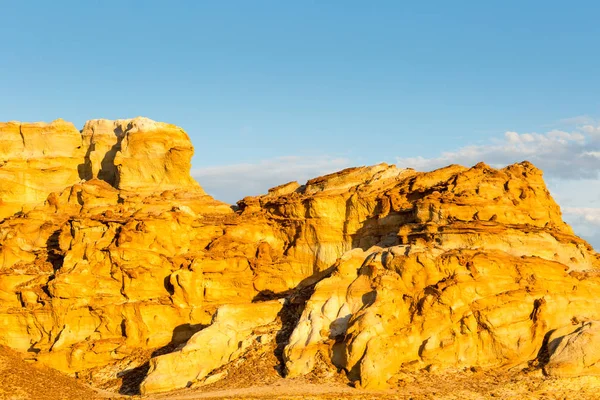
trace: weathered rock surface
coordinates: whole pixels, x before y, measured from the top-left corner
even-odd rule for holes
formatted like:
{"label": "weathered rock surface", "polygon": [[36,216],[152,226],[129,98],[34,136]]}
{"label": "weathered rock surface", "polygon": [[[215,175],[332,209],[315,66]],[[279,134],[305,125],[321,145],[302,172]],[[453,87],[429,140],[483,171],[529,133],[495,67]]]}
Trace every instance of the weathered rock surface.
{"label": "weathered rock surface", "polygon": [[[243,198],[235,210],[205,194],[189,175],[192,147],[185,132],[174,126],[140,118],[119,121],[89,120],[81,133],[62,120],[49,125],[35,124],[39,137],[56,134],[82,146],[76,151],[35,153],[35,162],[56,163],[59,172],[39,176],[41,169],[20,159],[17,150],[24,124],[4,123],[0,147],[7,160],[0,169],[4,218],[0,225],[0,343],[26,353],[30,358],[68,373],[81,373],[109,367],[120,373],[139,352],[188,343],[177,351],[150,360],[151,369],[142,387],[145,392],[174,390],[206,377],[244,352],[264,328],[279,336],[291,322],[281,320],[281,299],[285,314],[299,309],[281,358],[288,376],[308,375],[322,359],[347,372],[349,379],[368,389],[385,386],[403,371],[448,371],[471,367],[496,368],[531,363],[550,342],[545,339],[553,330],[571,327],[572,321],[599,320],[599,256],[562,221],[560,210],[547,191],[540,171],[527,162],[496,170],[482,163],[470,168],[451,166],[425,174],[384,164],[349,169],[300,184],[293,182],[273,188],[264,196]],[[588,344],[569,338],[566,352],[559,350],[545,366],[547,371],[559,371],[559,354],[575,354]],[[572,370],[586,373],[593,368],[577,360]],[[314,289],[306,304],[297,301],[298,294]],[[26,196],[22,182],[40,190]]]}
{"label": "weathered rock surface", "polygon": [[37,205],[42,205],[50,193],[63,191],[66,187],[84,180],[95,178],[106,181],[115,188],[149,194],[160,190],[177,189],[194,189],[203,193],[200,187],[189,174],[193,148],[186,133],[179,127],[139,117],[127,120],[90,120],[80,133],[73,124],[59,119],[50,123],[24,123],[16,122],[0,123],[0,218],[5,218],[19,211],[28,211]]}
{"label": "weathered rock surface", "polygon": [[88,151],[86,169],[87,178],[97,178],[106,181],[118,189],[149,193],[160,190],[194,188],[199,189],[199,185],[189,176],[193,147],[185,131],[174,125],[154,121],[139,117],[131,120],[91,120],[85,124],[82,135]]}
{"label": "weathered rock surface", "polygon": [[[383,387],[400,370],[433,370],[472,367],[495,367],[524,363],[535,358],[547,332],[578,320],[598,318],[600,303],[593,294],[599,289],[599,280],[580,271],[594,271],[598,266],[597,256],[584,245],[576,244],[543,186],[539,172],[527,163],[494,171],[483,165],[448,176],[449,168],[415,177],[404,191],[428,211],[401,223],[398,233],[402,244],[381,241],[366,251],[355,250],[343,256],[333,275],[317,284],[315,293],[309,301],[285,351],[286,369],[290,376],[304,375],[312,370],[317,353],[324,354],[365,388]],[[419,181],[431,183],[442,177],[447,178],[425,189],[423,198],[414,190]],[[403,193],[401,183],[386,193],[392,199],[398,199]],[[452,191],[448,191],[449,182],[453,182]]]}
{"label": "weathered rock surface", "polygon": [[67,186],[79,181],[79,167],[83,162],[86,154],[81,135],[73,124],[59,119],[50,123],[24,123],[16,122],[0,123],[0,218],[4,218],[16,212],[29,209],[34,205],[43,203],[50,192],[61,191]]}
{"label": "weathered rock surface", "polygon": [[141,385],[142,394],[172,390],[177,388],[188,387],[204,378],[211,372],[240,356],[255,341],[263,342],[271,330],[269,326],[275,322],[282,308],[282,303],[278,301],[268,301],[266,302],[223,306],[218,309],[210,326],[192,336],[181,350],[153,358],[151,362],[148,375]]}
{"label": "weathered rock surface", "polygon": [[573,377],[585,375],[600,375],[600,323],[597,321],[589,321],[580,323],[576,326],[567,326],[549,333],[547,349],[550,358],[544,367],[544,371],[549,375],[559,377]]}

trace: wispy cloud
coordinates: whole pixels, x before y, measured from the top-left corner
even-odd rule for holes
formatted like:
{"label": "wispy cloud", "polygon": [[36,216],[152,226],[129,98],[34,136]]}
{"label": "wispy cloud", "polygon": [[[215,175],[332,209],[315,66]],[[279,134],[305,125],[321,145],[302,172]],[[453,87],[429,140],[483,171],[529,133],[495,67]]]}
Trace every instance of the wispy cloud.
{"label": "wispy cloud", "polygon": [[566,207],[562,210],[566,215],[570,215],[581,220],[581,222],[588,223],[600,227],[600,208],[586,207]]}
{"label": "wispy cloud", "polygon": [[506,132],[502,137],[489,142],[488,144],[462,147],[454,151],[443,153],[439,157],[429,158],[418,157],[397,159],[399,166],[412,167],[419,170],[429,170],[453,163],[472,165],[480,161],[484,161],[496,167],[527,160],[544,170],[547,175],[564,179],[592,179],[597,178],[600,172],[600,124],[595,123],[587,125],[579,126],[572,131],[554,130],[544,133],[521,133],[510,131]]}
{"label": "wispy cloud", "polygon": [[220,166],[201,167],[192,170],[192,175],[203,187],[209,194],[218,199],[232,204],[245,196],[264,194],[269,188],[292,181],[303,183],[309,179],[345,168],[351,165],[350,160],[344,158],[325,156],[288,156],[264,160],[253,163],[244,163]]}
{"label": "wispy cloud", "polygon": [[561,119],[557,121],[556,125],[563,126],[577,126],[593,124],[595,123],[595,119],[587,115],[582,115],[578,116]]}

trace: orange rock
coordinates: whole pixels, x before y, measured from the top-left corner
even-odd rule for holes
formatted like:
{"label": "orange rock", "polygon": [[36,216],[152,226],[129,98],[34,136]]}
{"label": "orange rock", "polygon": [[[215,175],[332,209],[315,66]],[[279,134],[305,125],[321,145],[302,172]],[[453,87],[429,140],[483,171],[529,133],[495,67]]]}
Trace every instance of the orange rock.
{"label": "orange rock", "polygon": [[43,202],[51,192],[63,190],[67,186],[80,181],[79,170],[85,156],[85,149],[83,145],[81,135],[74,125],[59,119],[50,123],[24,123],[16,122],[0,123],[0,158],[3,162],[0,166],[0,198],[3,202],[0,206],[0,217],[4,218],[18,211],[26,211]]}
{"label": "orange rock", "polygon": [[[175,126],[140,118],[119,121],[89,120],[81,134],[63,120],[48,124],[0,124],[0,151],[7,161],[0,168],[4,219],[0,224],[0,343],[33,354],[38,361],[70,373],[111,365],[115,368],[138,352],[176,344],[210,343],[223,339],[209,358],[202,350],[177,352],[152,361],[153,371],[146,383],[146,391],[169,390],[205,376],[241,353],[231,343],[250,343],[255,326],[270,325],[282,306],[275,299],[287,298],[286,313],[296,308],[295,296],[316,284],[283,353],[287,372],[291,377],[310,373],[318,359],[327,358],[364,387],[382,387],[402,370],[440,370],[522,364],[535,359],[551,330],[567,326],[571,320],[598,320],[599,256],[562,221],[560,209],[546,189],[541,172],[527,161],[497,170],[481,163],[471,168],[451,166],[424,174],[384,164],[350,169],[311,180],[302,186],[294,182],[271,189],[267,195],[241,199],[237,210],[206,195],[189,175],[192,146],[184,131]],[[588,344],[575,339],[555,356],[579,354]],[[235,328],[246,318],[263,316],[262,306],[269,309],[267,321],[247,322],[251,328]],[[165,372],[181,362],[187,375],[177,379]],[[569,367],[576,374],[590,372],[591,368]],[[49,145],[44,153],[35,146]],[[550,363],[547,371],[561,369]]]}

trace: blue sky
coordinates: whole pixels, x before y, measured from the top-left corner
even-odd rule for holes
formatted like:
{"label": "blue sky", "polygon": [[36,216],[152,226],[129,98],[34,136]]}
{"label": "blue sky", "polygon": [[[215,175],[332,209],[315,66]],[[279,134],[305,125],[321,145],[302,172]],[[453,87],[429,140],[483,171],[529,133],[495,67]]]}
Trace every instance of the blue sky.
{"label": "blue sky", "polygon": [[[600,126],[600,80],[599,75],[600,5],[593,1],[566,2],[544,1],[439,1],[417,2],[385,1],[176,1],[0,1],[2,12],[0,27],[0,120],[51,120],[61,117],[82,127],[85,120],[95,118],[128,118],[140,115],[182,126],[190,135],[195,146],[194,168],[198,181],[217,197],[231,202],[290,179],[301,179],[347,166],[389,162],[426,169],[448,161],[468,164],[477,157],[496,165],[531,158],[542,164],[551,189],[564,208],[572,209],[567,218],[588,238],[595,237],[596,219],[600,225],[600,190],[596,190],[600,158],[589,154],[600,148],[594,129]],[[584,136],[582,140],[547,135],[554,130]],[[506,132],[541,135],[512,141]],[[547,164],[559,153],[563,163]],[[584,161],[570,164],[574,156]]]}

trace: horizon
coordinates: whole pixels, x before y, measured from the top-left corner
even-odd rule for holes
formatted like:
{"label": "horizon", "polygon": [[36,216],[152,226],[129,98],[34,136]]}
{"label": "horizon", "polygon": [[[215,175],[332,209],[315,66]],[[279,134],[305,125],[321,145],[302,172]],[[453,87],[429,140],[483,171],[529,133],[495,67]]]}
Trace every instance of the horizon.
{"label": "horizon", "polygon": [[495,167],[528,160],[543,171],[547,186],[576,233],[600,249],[600,81],[595,70],[600,58],[594,51],[600,28],[595,20],[600,4],[587,0],[574,5],[541,1],[488,4],[469,2],[459,5],[436,2],[406,5],[386,0],[373,6],[354,1],[298,4],[267,1],[209,4],[186,1],[175,4],[107,1],[95,4],[70,1],[47,3],[34,1],[5,4],[0,32],[5,44],[0,70],[0,120],[49,121],[60,117],[80,128],[88,119],[143,116],[183,127],[197,150],[192,161],[192,176],[215,198],[231,203],[247,195],[258,195],[273,186],[295,180],[300,182],[352,166],[386,163],[426,171],[454,163],[470,167],[481,161]]}

